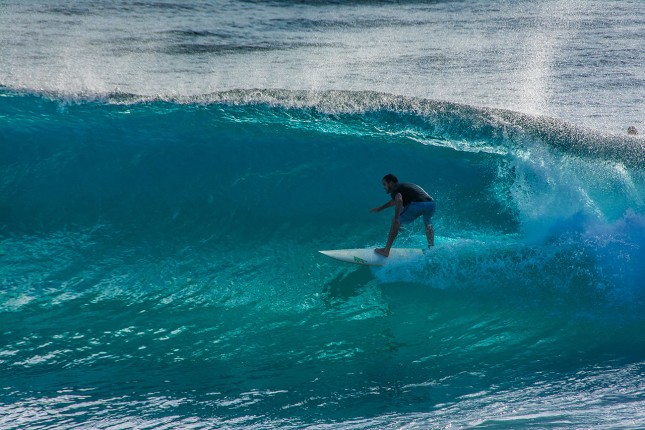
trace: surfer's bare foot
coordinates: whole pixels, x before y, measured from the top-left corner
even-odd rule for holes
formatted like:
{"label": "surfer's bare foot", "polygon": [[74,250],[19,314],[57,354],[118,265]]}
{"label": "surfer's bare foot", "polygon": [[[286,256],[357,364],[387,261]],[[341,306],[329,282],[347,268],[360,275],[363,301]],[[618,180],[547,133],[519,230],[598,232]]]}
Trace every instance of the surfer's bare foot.
{"label": "surfer's bare foot", "polygon": [[377,248],[376,250],[375,248],[375,253],[376,253],[385,257],[389,257],[389,250],[388,250],[384,248]]}

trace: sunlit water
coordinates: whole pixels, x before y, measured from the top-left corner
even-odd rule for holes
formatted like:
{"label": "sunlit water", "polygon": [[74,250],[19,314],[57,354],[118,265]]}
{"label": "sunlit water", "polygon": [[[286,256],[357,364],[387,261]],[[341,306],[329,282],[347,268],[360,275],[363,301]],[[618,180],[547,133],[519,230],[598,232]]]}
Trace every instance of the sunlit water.
{"label": "sunlit water", "polygon": [[[626,135],[628,124],[645,130],[643,54],[645,3],[592,1],[387,3],[297,2],[6,2],[0,9],[0,428],[641,428],[645,426],[645,326],[642,312],[645,296],[645,155],[642,138]],[[437,245],[419,261],[372,269],[339,263],[316,252],[320,249],[382,246],[391,218],[389,213],[371,214],[368,209],[388,201],[379,180],[388,171],[423,186],[437,200]],[[396,246],[425,247],[421,222],[402,231]]]}

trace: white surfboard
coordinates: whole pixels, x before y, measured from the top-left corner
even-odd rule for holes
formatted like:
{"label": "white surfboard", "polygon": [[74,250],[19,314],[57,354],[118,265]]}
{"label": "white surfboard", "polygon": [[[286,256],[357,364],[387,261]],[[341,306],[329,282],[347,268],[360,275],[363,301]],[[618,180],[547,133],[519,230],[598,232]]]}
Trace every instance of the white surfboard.
{"label": "white surfboard", "polygon": [[360,249],[350,249],[330,250],[318,251],[321,253],[335,259],[346,262],[356,264],[370,266],[383,266],[388,263],[398,263],[418,260],[423,254],[423,250],[414,248],[392,248],[388,257],[382,256],[374,252],[374,248],[362,248]]}

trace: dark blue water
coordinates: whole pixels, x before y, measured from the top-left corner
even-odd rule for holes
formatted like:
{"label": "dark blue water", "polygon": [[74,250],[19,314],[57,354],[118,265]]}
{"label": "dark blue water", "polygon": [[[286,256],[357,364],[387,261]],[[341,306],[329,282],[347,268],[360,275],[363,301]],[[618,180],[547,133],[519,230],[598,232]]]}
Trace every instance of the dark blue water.
{"label": "dark blue water", "polygon": [[[645,318],[645,154],[641,137],[626,136],[624,125],[638,123],[643,71],[630,62],[641,60],[638,3],[618,2],[600,20],[600,2],[372,3],[98,3],[79,5],[72,2],[3,4],[0,51],[0,307],[0,428],[642,428],[645,424]],[[388,200],[379,181],[388,171],[423,186],[437,200],[437,246],[415,264],[396,264],[373,269],[339,263],[316,252],[321,249],[382,246],[392,214],[368,211]],[[520,63],[520,40],[551,49],[521,73],[538,77],[529,93],[502,84]],[[621,33],[606,61],[579,63],[592,34],[601,45]],[[396,246],[424,247],[425,239],[420,221],[400,233]],[[389,48],[376,54],[370,38],[388,33]],[[443,27],[449,39],[427,38]],[[625,107],[622,119],[608,105]],[[495,54],[509,61],[488,62]],[[480,65],[465,67],[466,57]]]}

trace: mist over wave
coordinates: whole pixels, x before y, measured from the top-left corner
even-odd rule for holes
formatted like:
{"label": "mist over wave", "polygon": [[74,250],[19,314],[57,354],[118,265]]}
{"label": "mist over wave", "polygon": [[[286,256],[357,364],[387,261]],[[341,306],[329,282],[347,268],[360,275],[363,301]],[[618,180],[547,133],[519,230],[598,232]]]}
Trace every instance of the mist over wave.
{"label": "mist over wave", "polygon": [[10,0],[5,3],[0,20],[0,85],[18,89],[71,93],[123,92],[142,95],[190,96],[243,88],[285,88],[291,90],[368,90],[482,106],[490,106],[563,119],[586,127],[624,133],[629,125],[643,127],[643,52],[644,4],[638,0],[625,0],[612,5],[610,15],[605,2],[598,0],[583,1],[569,0],[502,2],[479,1],[391,2],[318,1],[312,2],[271,1],[263,2],[230,0],[174,2],[98,1],[82,5],[56,0],[42,4]]}

